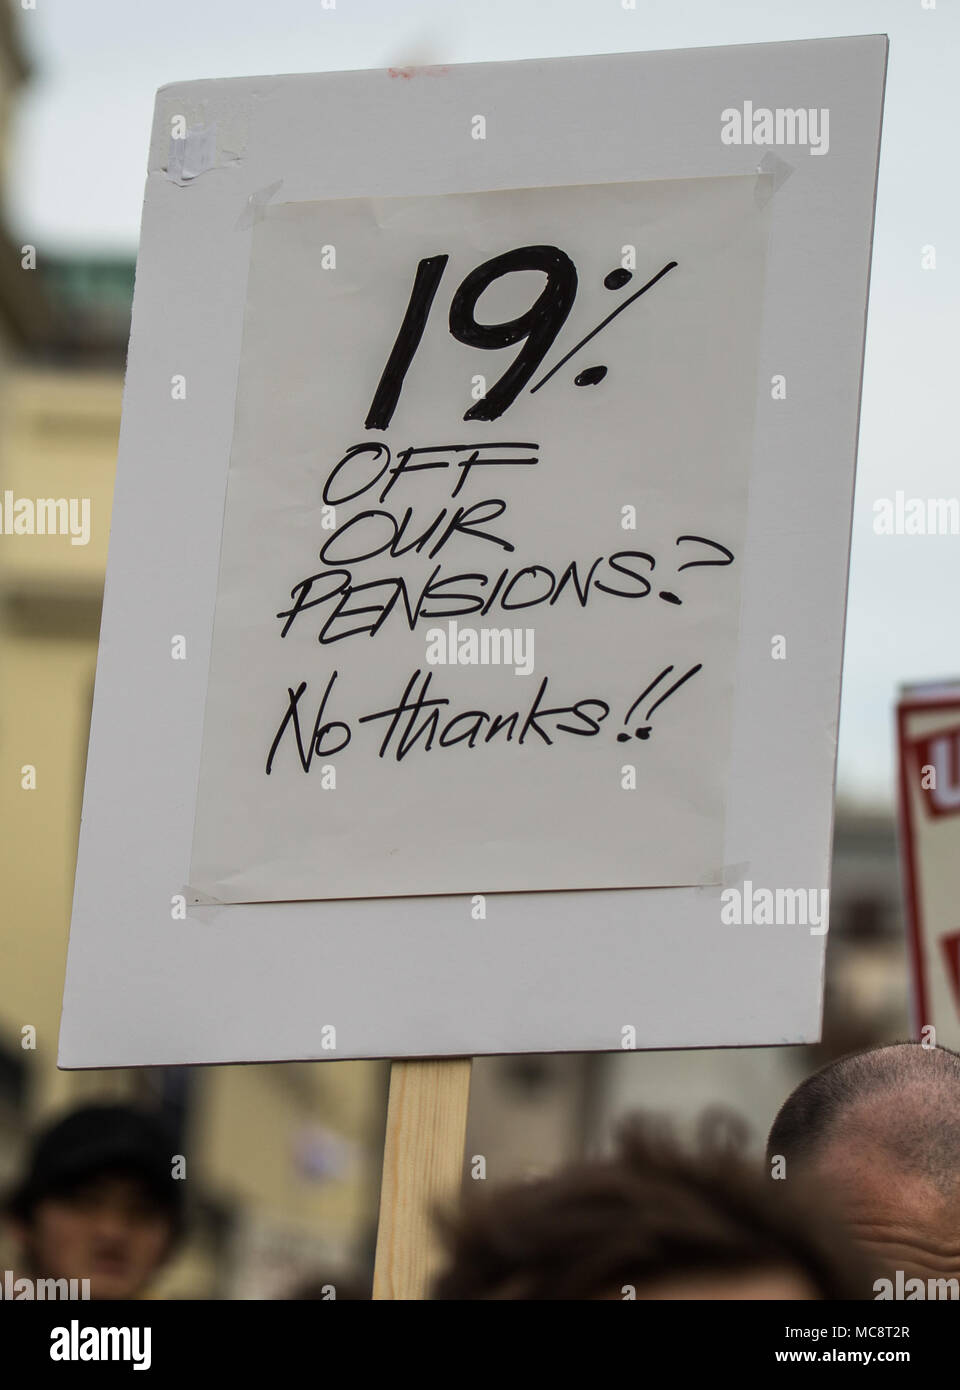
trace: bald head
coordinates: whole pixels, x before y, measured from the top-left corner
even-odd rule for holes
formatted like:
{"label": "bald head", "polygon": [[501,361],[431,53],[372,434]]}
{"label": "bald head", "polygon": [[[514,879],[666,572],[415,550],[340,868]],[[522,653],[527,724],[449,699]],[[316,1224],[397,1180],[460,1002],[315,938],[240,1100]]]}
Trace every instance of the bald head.
{"label": "bald head", "polygon": [[948,1050],[906,1043],[879,1048],[841,1058],[806,1080],[787,1099],[776,1118],[768,1142],[768,1155],[786,1159],[786,1177],[799,1177],[837,1206],[853,1237],[884,1266],[926,1276],[956,1276],[960,1270],[960,1056]]}
{"label": "bald head", "polygon": [[838,1141],[880,1149],[905,1173],[924,1176],[947,1190],[960,1178],[960,1055],[943,1048],[927,1048],[915,1043],[899,1043],[845,1056],[815,1073],[794,1090],[779,1111],[770,1133],[767,1151],[807,1165]]}

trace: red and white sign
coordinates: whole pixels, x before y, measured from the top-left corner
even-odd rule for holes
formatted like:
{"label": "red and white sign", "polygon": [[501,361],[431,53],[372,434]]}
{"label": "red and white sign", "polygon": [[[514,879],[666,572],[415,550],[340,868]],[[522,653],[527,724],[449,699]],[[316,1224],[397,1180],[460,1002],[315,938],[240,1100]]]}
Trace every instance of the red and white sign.
{"label": "red and white sign", "polygon": [[960,1047],[960,682],[910,688],[904,692],[898,706],[899,792],[900,843],[912,987],[913,1014],[916,1031],[932,1023],[939,1043]]}

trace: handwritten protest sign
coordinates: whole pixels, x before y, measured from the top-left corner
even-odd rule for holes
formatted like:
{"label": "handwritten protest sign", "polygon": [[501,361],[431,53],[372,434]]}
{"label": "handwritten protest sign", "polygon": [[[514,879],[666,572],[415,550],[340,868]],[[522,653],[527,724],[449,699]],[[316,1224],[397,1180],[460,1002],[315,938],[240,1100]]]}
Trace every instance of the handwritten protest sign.
{"label": "handwritten protest sign", "polygon": [[717,882],[722,858],[723,784],[728,746],[768,216],[768,177],[759,175],[414,198],[271,205],[254,231],[204,738],[191,886],[205,897],[234,901]]}
{"label": "handwritten protest sign", "polygon": [[[267,76],[169,84],[157,94],[136,282],[59,1054],[64,1067],[784,1044],[819,1036],[824,938],[802,927],[723,919],[729,888],[822,891],[829,873],[844,605],[886,41],[865,38],[388,71]],[[751,102],[753,111],[804,108],[819,144],[737,142],[728,114]]]}

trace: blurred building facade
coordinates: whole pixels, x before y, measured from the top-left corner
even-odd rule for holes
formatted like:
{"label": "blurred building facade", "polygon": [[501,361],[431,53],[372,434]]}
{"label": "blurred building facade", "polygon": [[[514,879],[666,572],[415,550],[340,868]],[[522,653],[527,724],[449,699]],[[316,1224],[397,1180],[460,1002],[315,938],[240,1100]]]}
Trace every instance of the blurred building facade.
{"label": "blurred building facade", "polygon": [[28,1129],[50,1111],[89,1098],[127,1097],[160,1107],[177,1126],[187,1155],[194,1237],[165,1284],[176,1295],[279,1296],[296,1277],[326,1275],[369,1261],[385,1088],[383,1068],[374,1063],[63,1073],[54,1066],[96,659],[133,276],[133,262],[62,259],[46,263],[41,251],[34,280],[47,301],[48,338],[9,357],[3,418],[0,487],[9,499],[64,498],[88,506],[89,540],[76,545],[70,535],[0,535],[0,816],[3,826],[0,873],[4,894],[0,1004],[0,1075],[6,1075],[7,1140],[0,1155],[0,1179],[11,1171]]}
{"label": "blurred building facade", "polygon": [[[133,258],[55,257],[10,236],[0,203],[0,491],[9,524],[0,533],[0,826],[0,1189],[17,1169],[29,1134],[49,1113],[88,1099],[131,1098],[162,1109],[180,1134],[187,1171],[192,1236],[160,1288],[170,1296],[278,1297],[309,1276],[333,1284],[344,1272],[368,1270],[372,1253],[386,1095],[386,1067],[371,1063],[64,1073],[56,1070],[57,1035],[93,689],[134,271]],[[6,0],[0,2],[0,174],[8,164],[11,113],[29,68]],[[89,519],[89,535],[10,533],[10,505],[21,499],[65,499]]]}
{"label": "blurred building facade", "polygon": [[[29,64],[14,24],[12,12],[5,3],[0,6],[0,426],[7,419],[10,368],[16,353],[22,350],[29,339],[36,297],[33,282],[21,273],[20,257],[9,233],[4,193],[8,163],[11,124],[18,95],[29,74]],[[0,1048],[0,1182],[9,1168],[17,1141],[26,1086],[25,1065],[14,1050]],[[0,948],[0,984],[6,974],[6,966],[13,953],[12,941],[5,948]],[[0,739],[8,722],[0,703]],[[5,834],[0,835],[0,854],[9,822],[0,821]],[[0,474],[3,468],[2,431],[0,427]],[[3,922],[8,925],[9,919],[4,906]],[[0,680],[4,672],[0,649]]]}

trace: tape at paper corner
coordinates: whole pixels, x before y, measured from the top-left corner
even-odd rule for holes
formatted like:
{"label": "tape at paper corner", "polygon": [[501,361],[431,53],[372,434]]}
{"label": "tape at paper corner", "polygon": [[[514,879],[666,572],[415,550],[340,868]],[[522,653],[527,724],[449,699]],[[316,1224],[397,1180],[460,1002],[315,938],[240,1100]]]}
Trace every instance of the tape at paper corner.
{"label": "tape at paper corner", "polygon": [[772,151],[767,151],[755,169],[758,176],[754,195],[756,205],[762,208],[771,200],[794,171],[794,166]]}
{"label": "tape at paper corner", "polygon": [[235,225],[235,230],[240,231],[251,228],[265,216],[267,206],[284,185],[282,177],[250,194],[243,209]]}
{"label": "tape at paper corner", "polygon": [[702,884],[697,887],[697,892],[702,895],[714,896],[719,892],[741,887],[751,872],[750,863],[745,861],[738,863],[724,864],[719,871],[718,881],[706,884]]}
{"label": "tape at paper corner", "polygon": [[180,891],[185,900],[188,907],[219,907],[224,905],[223,901],[211,895],[205,893],[186,884]]}
{"label": "tape at paper corner", "polygon": [[166,178],[182,187],[188,186],[202,175],[210,170],[239,164],[241,160],[239,155],[229,150],[218,151],[217,122],[186,127],[186,135],[182,139],[171,136],[170,140],[166,167],[164,171]]}

